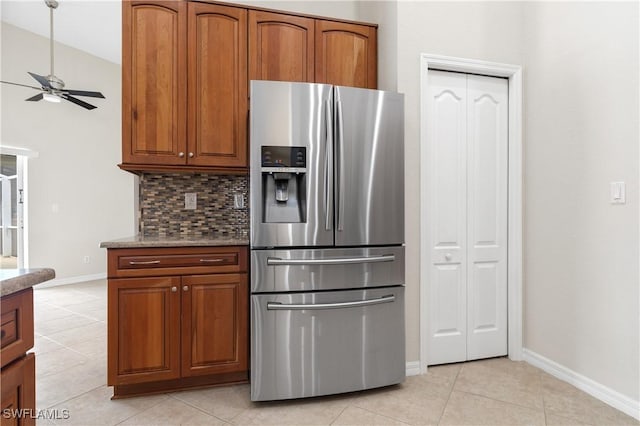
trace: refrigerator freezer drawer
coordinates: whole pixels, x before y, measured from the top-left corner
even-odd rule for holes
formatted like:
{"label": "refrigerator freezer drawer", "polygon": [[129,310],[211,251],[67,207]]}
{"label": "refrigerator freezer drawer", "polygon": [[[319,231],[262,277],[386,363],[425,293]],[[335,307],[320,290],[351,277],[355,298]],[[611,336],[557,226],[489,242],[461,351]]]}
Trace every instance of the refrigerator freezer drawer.
{"label": "refrigerator freezer drawer", "polygon": [[251,295],[251,302],[251,400],[256,401],[285,399],[326,395],[367,389],[401,383],[405,376],[404,286],[375,289],[309,293]]}
{"label": "refrigerator freezer drawer", "polygon": [[252,293],[327,290],[332,290],[399,285],[404,285],[404,246],[391,247],[297,250],[252,250],[251,256],[252,268]]}

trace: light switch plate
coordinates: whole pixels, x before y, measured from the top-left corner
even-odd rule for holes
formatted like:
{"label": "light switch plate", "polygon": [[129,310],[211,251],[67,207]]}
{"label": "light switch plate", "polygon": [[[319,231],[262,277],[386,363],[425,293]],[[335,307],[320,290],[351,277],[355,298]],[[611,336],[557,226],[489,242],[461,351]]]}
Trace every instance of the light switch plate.
{"label": "light switch plate", "polygon": [[197,206],[197,193],[185,193],[185,209],[190,210],[196,210]]}
{"label": "light switch plate", "polygon": [[610,182],[610,200],[611,204],[626,204],[626,187],[625,182]]}

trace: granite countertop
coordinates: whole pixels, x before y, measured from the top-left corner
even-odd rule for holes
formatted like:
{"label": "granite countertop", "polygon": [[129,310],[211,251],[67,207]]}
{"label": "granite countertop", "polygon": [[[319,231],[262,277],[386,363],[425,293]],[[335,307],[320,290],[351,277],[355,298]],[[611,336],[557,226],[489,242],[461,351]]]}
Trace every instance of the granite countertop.
{"label": "granite countertop", "polygon": [[0,269],[0,297],[3,297],[31,287],[37,284],[53,279],[55,276],[55,270],[48,268],[42,268],[38,269]]}
{"label": "granite countertop", "polygon": [[235,236],[205,235],[198,236],[194,235],[158,236],[149,236],[138,235],[134,236],[110,241],[101,242],[100,247],[103,248],[113,249],[118,248],[165,247],[186,247],[209,246],[238,246],[249,245],[249,237]]}

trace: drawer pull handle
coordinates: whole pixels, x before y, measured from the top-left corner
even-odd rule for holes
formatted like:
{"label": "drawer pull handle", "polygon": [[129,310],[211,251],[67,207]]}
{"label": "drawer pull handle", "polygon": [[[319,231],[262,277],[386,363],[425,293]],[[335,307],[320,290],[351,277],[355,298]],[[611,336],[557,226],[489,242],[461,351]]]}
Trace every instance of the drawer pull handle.
{"label": "drawer pull handle", "polygon": [[129,264],[132,265],[144,265],[159,264],[160,262],[160,260],[155,260],[151,261],[130,261]]}
{"label": "drawer pull handle", "polygon": [[276,265],[331,265],[352,264],[367,263],[390,262],[395,261],[395,255],[389,254],[390,255],[371,256],[347,258],[335,258],[313,259],[284,259],[276,257],[267,257],[267,265],[273,266]]}
{"label": "drawer pull handle", "polygon": [[211,263],[222,262],[225,260],[221,258],[216,258],[214,259],[200,259],[200,262],[205,263]]}
{"label": "drawer pull handle", "polygon": [[284,304],[277,302],[267,302],[267,310],[317,310],[334,309],[358,307],[362,307],[393,302],[395,301],[395,295],[388,295],[379,298],[346,302],[330,303],[308,304]]}

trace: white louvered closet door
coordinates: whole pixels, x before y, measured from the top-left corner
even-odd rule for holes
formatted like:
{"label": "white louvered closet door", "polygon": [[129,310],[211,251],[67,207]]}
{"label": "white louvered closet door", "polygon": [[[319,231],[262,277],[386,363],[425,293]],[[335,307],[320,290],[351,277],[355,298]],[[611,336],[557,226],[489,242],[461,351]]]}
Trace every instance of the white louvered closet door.
{"label": "white louvered closet door", "polygon": [[428,365],[455,362],[507,354],[507,211],[508,83],[506,79],[430,70],[427,109],[427,119],[429,170],[428,202],[430,259],[429,288],[429,330]]}

